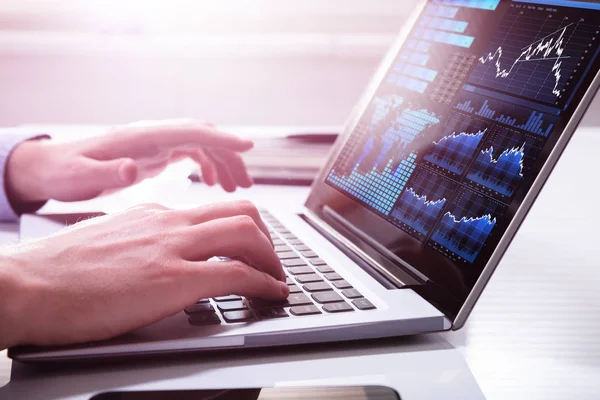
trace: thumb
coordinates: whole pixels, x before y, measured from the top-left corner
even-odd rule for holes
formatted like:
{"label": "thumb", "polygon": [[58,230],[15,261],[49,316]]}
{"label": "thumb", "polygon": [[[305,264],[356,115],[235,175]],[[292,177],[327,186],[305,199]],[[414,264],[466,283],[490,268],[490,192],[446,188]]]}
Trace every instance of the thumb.
{"label": "thumb", "polygon": [[135,182],[137,177],[137,167],[133,159],[128,158],[124,158],[102,161],[86,158],[84,161],[84,169],[86,172],[81,176],[85,178],[86,182],[80,182],[82,186],[94,189],[99,192],[107,189],[127,187]]}

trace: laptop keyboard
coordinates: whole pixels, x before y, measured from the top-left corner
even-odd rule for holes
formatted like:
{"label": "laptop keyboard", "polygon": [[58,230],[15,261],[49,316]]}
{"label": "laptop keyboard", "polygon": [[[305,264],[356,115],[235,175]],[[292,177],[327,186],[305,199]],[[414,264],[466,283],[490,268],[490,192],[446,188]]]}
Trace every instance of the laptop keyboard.
{"label": "laptop keyboard", "polygon": [[375,306],[339,274],[267,211],[261,211],[261,216],[267,225],[277,253],[287,276],[287,283],[290,288],[290,294],[286,300],[277,302],[254,298],[246,298],[233,295],[199,300],[185,309],[190,325],[212,325],[226,323],[236,323],[279,318],[298,317],[312,315],[374,310]]}

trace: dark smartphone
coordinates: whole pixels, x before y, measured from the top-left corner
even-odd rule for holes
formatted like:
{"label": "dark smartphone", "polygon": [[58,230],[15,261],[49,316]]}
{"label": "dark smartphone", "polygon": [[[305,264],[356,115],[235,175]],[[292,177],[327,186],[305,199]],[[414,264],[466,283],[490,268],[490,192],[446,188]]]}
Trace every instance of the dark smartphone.
{"label": "dark smartphone", "polygon": [[163,400],[167,399],[182,400],[399,400],[401,396],[393,389],[381,386],[332,386],[328,387],[308,387],[292,388],[294,387],[235,389],[212,390],[138,391],[123,391],[107,392],[96,395],[90,400]]}

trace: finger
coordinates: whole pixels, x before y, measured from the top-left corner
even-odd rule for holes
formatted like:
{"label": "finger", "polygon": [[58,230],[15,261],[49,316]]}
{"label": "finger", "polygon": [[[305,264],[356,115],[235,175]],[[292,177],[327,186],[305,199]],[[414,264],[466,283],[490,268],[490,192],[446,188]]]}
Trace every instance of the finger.
{"label": "finger", "polygon": [[217,174],[216,167],[212,161],[206,155],[202,150],[198,150],[189,153],[190,158],[195,161],[199,165],[201,169],[202,179],[207,185],[212,186],[216,184],[218,179]]}
{"label": "finger", "polygon": [[[257,297],[272,300],[283,300],[289,296],[289,286],[284,282],[278,281],[271,276],[255,269],[239,261],[233,261],[219,262],[191,262],[185,267],[189,272],[188,278],[190,290],[193,291],[191,299],[205,298],[223,296],[234,294],[249,297]],[[197,283],[201,283],[201,289]]]}
{"label": "finger", "polygon": [[231,175],[226,165],[218,158],[213,156],[210,151],[205,151],[205,153],[210,160],[215,164],[218,180],[221,185],[225,191],[230,192],[234,192],[236,188],[235,180]]}
{"label": "finger", "polygon": [[227,150],[217,149],[213,149],[212,154],[220,159],[227,168],[230,174],[238,186],[245,188],[252,186],[253,182],[247,171],[246,166],[242,158],[239,154]]}
{"label": "finger", "polygon": [[196,148],[201,147],[206,147],[226,149],[233,151],[240,152],[249,151],[253,146],[252,140],[240,138],[232,134],[224,132],[208,124],[196,121],[184,123],[170,123],[142,128],[144,135],[148,135],[152,141],[163,148],[168,147],[178,147],[183,146]]}
{"label": "finger", "polygon": [[191,156],[191,154],[187,151],[183,151],[177,150],[172,152],[169,158],[169,163],[173,163],[184,160],[185,159]]}
{"label": "finger", "polygon": [[177,213],[183,214],[190,223],[195,225],[199,225],[212,220],[237,216],[244,215],[251,217],[260,230],[267,238],[272,246],[273,244],[268,228],[262,219],[258,210],[252,202],[245,200],[238,201],[217,203],[195,208],[177,211]]}
{"label": "finger", "polygon": [[79,162],[73,174],[69,178],[69,185],[82,192],[100,192],[109,189],[126,187],[134,183],[137,177],[137,167],[134,161],[128,158],[124,158],[105,161],[100,161],[88,158],[82,158]]}
{"label": "finger", "polygon": [[176,239],[181,241],[182,255],[185,259],[192,261],[206,260],[215,256],[223,256],[235,259],[244,259],[252,266],[278,279],[285,281],[285,275],[280,262],[270,242],[251,217],[244,215],[217,219],[183,229]]}

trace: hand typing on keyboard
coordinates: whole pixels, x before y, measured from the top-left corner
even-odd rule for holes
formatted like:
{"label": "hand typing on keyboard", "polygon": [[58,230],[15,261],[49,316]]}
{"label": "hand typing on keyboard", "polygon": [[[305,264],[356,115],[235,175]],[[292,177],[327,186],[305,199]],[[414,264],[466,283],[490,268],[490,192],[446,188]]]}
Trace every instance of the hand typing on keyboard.
{"label": "hand typing on keyboard", "polygon": [[[271,238],[276,252],[287,274],[286,283],[289,287],[289,297],[275,302],[259,298],[243,298],[239,296],[223,296],[210,299],[203,298],[185,308],[189,323],[196,326],[217,325],[223,323],[242,323],[255,320],[277,319],[289,317],[315,316],[321,314],[347,313],[357,310],[362,311],[375,310],[375,306],[330,266],[266,210],[262,210],[261,214]],[[226,256],[219,259],[227,260]]]}
{"label": "hand typing on keyboard", "polygon": [[[286,283],[286,275],[274,250],[269,231],[255,207],[251,203],[238,201],[207,206],[186,210],[173,210],[157,205],[139,206],[117,214],[100,217],[75,224],[50,237],[5,248],[0,273],[0,348],[17,345],[57,345],[105,339],[136,329],[177,313],[195,303],[195,311],[212,306],[196,301],[202,298],[226,299],[230,302],[219,307],[224,312],[239,313],[246,306],[235,295],[274,301],[288,298],[290,289]],[[221,261],[209,261],[213,256],[220,256]]]}

